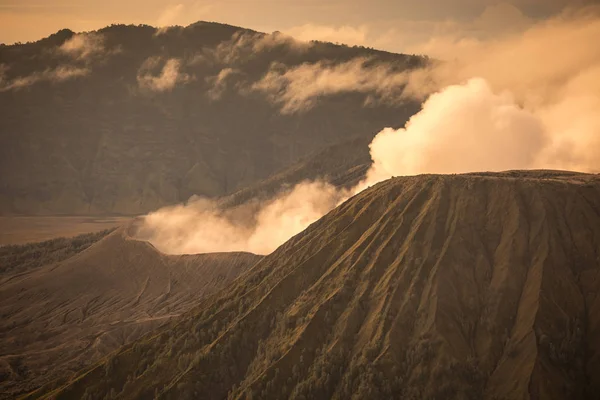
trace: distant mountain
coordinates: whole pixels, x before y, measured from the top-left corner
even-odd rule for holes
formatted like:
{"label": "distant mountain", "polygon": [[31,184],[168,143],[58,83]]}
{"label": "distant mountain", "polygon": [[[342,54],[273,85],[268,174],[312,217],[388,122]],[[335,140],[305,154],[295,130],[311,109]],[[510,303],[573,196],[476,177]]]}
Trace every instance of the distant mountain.
{"label": "distant mountain", "polygon": [[58,399],[226,399],[527,399],[596,399],[600,397],[600,263],[600,176],[548,171],[517,172],[395,178],[376,185],[345,202],[265,258],[223,291],[205,299],[194,311],[119,351],[46,396]]}
{"label": "distant mountain", "polygon": [[[223,288],[258,261],[261,257],[245,253],[211,254],[183,256],[168,256],[160,253],[149,244],[130,239],[125,228],[120,228],[82,251],[58,263],[32,267],[22,251],[15,256],[23,267],[17,266],[0,276],[0,398],[12,398],[48,384],[52,385],[69,380],[72,374],[189,310],[199,303],[203,297]],[[71,245],[65,250],[29,255],[36,259],[46,257],[50,260],[76,249],[84,239],[93,240],[97,235],[71,239]],[[3,254],[3,261],[9,259],[9,254]],[[47,242],[46,248],[58,241]],[[67,243],[69,239],[62,239],[59,243]],[[7,253],[10,248],[2,248],[3,253]],[[16,250],[25,246],[12,246]],[[30,244],[34,251],[38,246]]]}
{"label": "distant mountain", "polygon": [[309,181],[322,179],[337,187],[350,188],[354,186],[364,179],[371,164],[369,149],[370,138],[365,137],[342,142],[328,147],[307,157],[259,182],[249,185],[231,194],[219,198],[219,203],[225,208],[240,205],[254,199],[260,200],[273,198],[276,194],[296,183],[307,180]]}
{"label": "distant mountain", "polygon": [[386,63],[399,71],[424,65],[424,58],[317,42],[302,45],[277,33],[269,35],[227,25],[201,22],[189,26],[161,30],[148,26],[113,25],[95,32],[80,34],[65,30],[33,43],[0,46],[0,214],[143,214],[164,205],[185,201],[192,195],[221,196],[258,182],[330,146],[358,138],[368,141],[383,127],[403,125],[421,106],[411,101],[395,106],[381,104],[365,106],[370,94],[348,94],[324,97],[310,110],[293,114],[282,113],[276,98],[250,88],[276,65],[288,67],[317,62],[334,65],[359,57],[368,59],[370,64]]}

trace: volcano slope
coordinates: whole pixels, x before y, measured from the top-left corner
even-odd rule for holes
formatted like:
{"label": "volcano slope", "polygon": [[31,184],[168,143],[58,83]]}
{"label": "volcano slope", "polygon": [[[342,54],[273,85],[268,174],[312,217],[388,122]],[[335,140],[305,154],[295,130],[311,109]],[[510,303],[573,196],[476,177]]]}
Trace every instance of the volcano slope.
{"label": "volcano slope", "polygon": [[118,229],[81,252],[63,261],[39,267],[15,268],[0,276],[0,397],[12,398],[18,394],[30,391],[50,382],[59,382],[84,367],[163,324],[173,317],[190,310],[202,297],[223,287],[256,262],[260,257],[245,253],[212,254],[183,256],[166,256],[147,243],[133,240],[128,236],[127,228]]}
{"label": "volcano slope", "polygon": [[597,399],[600,393],[600,278],[600,176],[564,172],[536,171],[448,176],[399,177],[379,184],[353,197],[252,267],[250,271],[224,290],[204,299],[195,311],[128,346],[80,374],[78,378],[46,396],[60,399],[101,398],[105,395],[130,399],[222,399],[226,398],[359,399],[367,398],[442,399]]}

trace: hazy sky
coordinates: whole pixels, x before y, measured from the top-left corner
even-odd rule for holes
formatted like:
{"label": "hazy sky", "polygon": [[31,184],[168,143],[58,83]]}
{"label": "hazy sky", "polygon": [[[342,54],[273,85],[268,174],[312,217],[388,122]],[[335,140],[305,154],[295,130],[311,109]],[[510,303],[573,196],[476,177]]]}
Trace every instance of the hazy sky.
{"label": "hazy sky", "polygon": [[162,26],[175,24],[184,25],[200,20],[217,21],[268,32],[279,30],[304,39],[317,39],[364,45],[396,51],[408,51],[436,36],[475,37],[494,35],[504,31],[524,28],[533,21],[546,18],[559,12],[568,6],[572,7],[586,3],[596,3],[600,0],[417,0],[190,0],[167,1],[161,0],[82,0],[76,1],[54,0],[0,0],[0,42],[8,43],[37,40],[63,28],[81,31],[97,29],[112,23],[143,23]]}

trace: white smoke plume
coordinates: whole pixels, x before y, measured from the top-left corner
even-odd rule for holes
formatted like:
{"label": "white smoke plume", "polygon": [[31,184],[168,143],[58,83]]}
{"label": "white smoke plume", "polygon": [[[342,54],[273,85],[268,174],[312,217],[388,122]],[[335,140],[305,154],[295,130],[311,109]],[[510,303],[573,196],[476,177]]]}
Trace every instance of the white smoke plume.
{"label": "white smoke plume", "polygon": [[151,57],[145,61],[138,72],[137,80],[140,88],[158,92],[162,92],[171,90],[179,83],[185,83],[193,79],[187,74],[180,71],[181,63],[180,59],[172,58],[165,61],[159,73],[155,76],[154,71],[160,66],[162,62],[161,58],[157,57]]}
{"label": "white smoke plume", "polygon": [[243,64],[256,57],[259,53],[267,52],[276,48],[280,48],[290,53],[298,53],[309,49],[313,44],[295,39],[280,32],[275,32],[271,34],[266,34],[254,32],[235,32],[230,39],[221,43],[215,48],[206,47],[187,61],[187,66],[206,65],[214,67],[220,67],[220,72],[216,75],[205,78],[209,88],[206,95],[212,100],[219,100],[227,89],[235,90],[246,95],[249,90],[249,83],[244,79],[232,79],[236,76],[243,78]]}
{"label": "white smoke plume", "polygon": [[369,65],[370,60],[365,58],[358,58],[341,64],[336,64],[321,62],[288,68],[281,64],[274,64],[266,75],[258,82],[252,85],[252,89],[266,93],[273,102],[280,105],[282,113],[289,114],[305,111],[315,106],[318,98],[322,96],[354,92],[369,94],[375,94],[379,97],[393,103],[401,101],[402,94],[407,83],[407,74],[398,72],[398,67],[388,63],[383,64]]}
{"label": "white smoke plume", "polygon": [[457,54],[461,61],[443,63],[423,70],[394,73],[394,69],[380,66],[372,68],[363,60],[356,60],[340,66],[313,64],[286,70],[281,66],[256,85],[258,89],[278,96],[283,112],[299,112],[313,105],[319,96],[354,91],[379,93],[382,98],[395,102],[407,96],[426,99],[421,110],[401,129],[384,128],[369,145],[373,163],[364,181],[349,191],[340,191],[323,183],[304,184],[252,212],[254,224],[240,223],[233,215],[214,207],[200,208],[185,206],[161,210],[146,217],[145,229],[153,244],[168,253],[242,250],[266,254],[306,227],[344,199],[390,177],[426,173],[454,173],[519,169],[561,169],[600,173],[600,47],[596,45],[600,32],[600,20],[597,13],[589,11],[583,14],[566,15],[538,24],[520,35],[494,39],[485,44],[469,46],[469,51]]}
{"label": "white smoke plume", "polygon": [[462,85],[450,86],[433,95],[424,103],[422,111],[411,118],[405,128],[397,130],[386,128],[377,135],[369,146],[373,164],[367,175],[366,186],[399,175],[414,175],[424,173],[455,173],[481,171],[499,171],[511,169],[528,169],[543,165],[542,154],[547,146],[551,145],[550,136],[540,118],[516,104],[514,98],[509,92],[494,93],[485,79],[475,78]]}
{"label": "white smoke plume", "polygon": [[4,66],[0,65],[0,92],[12,90],[19,90],[33,85],[42,82],[60,83],[68,80],[85,76],[91,73],[93,62],[99,58],[114,54],[122,51],[118,48],[106,49],[104,35],[94,32],[82,33],[75,34],[61,45],[52,50],[51,55],[67,56],[67,60],[61,57],[59,66],[34,72],[25,76],[17,76],[10,79],[6,77],[8,71],[11,66]]}
{"label": "white smoke plume", "polygon": [[84,60],[96,55],[100,55],[106,52],[104,41],[104,37],[100,34],[96,33],[82,33],[73,35],[70,39],[66,41],[59,47],[59,51],[76,59]]}
{"label": "white smoke plume", "polygon": [[236,251],[246,251],[258,254],[269,254],[281,244],[320,218],[346,196],[343,192],[324,182],[303,182],[263,204],[249,203],[233,209],[223,209],[215,201],[200,198],[192,199],[188,204],[163,208],[144,217],[144,222],[137,234],[139,238],[147,239],[163,252],[179,254]]}
{"label": "white smoke plume", "polygon": [[18,77],[11,79],[6,79],[6,70],[9,68],[0,66],[0,92],[22,89],[33,85],[39,82],[43,82],[60,83],[72,79],[82,77],[89,74],[90,70],[87,68],[65,65],[57,67],[53,69],[47,69],[43,71],[34,73],[30,75]]}
{"label": "white smoke plume", "polygon": [[220,99],[227,88],[227,82],[233,75],[241,73],[238,69],[228,68],[224,68],[215,76],[211,76],[206,78],[206,82],[209,84],[210,88],[207,93],[207,96],[212,100],[216,100]]}
{"label": "white smoke plume", "polygon": [[255,57],[258,53],[265,52],[278,47],[285,48],[288,52],[297,53],[304,51],[313,45],[310,43],[299,40],[280,32],[275,32],[271,34],[267,34],[255,32],[235,32],[230,39],[221,43],[214,49],[206,48],[201,52],[195,55],[189,63],[190,65],[205,64],[221,66],[224,68],[229,68],[233,65],[241,64]]}
{"label": "white smoke plume", "polygon": [[[287,113],[301,112],[311,108],[320,97],[351,92],[378,95],[384,103],[397,104],[406,99],[426,99],[429,95],[450,85],[461,84],[474,77],[481,77],[487,80],[495,90],[510,90],[520,103],[552,101],[563,96],[562,92],[581,74],[586,73],[600,65],[600,48],[594,45],[595,38],[600,37],[600,8],[591,7],[574,15],[562,15],[554,19],[538,23],[524,32],[484,40],[461,38],[458,42],[450,38],[436,37],[416,47],[439,56],[447,61],[435,63],[427,68],[398,70],[398,66],[387,63],[373,63],[361,58],[334,65],[320,62],[290,67],[277,64],[258,82],[253,85],[254,90],[264,92]],[[587,79],[595,80],[596,75]]]}
{"label": "white smoke plume", "polygon": [[[388,129],[379,134],[370,146],[375,168],[390,175],[406,175],[431,172],[443,173],[491,170],[546,168],[594,172],[600,171],[600,114],[594,110],[600,109],[600,47],[594,45],[595,38],[600,36],[600,20],[597,7],[580,14],[563,16],[534,26],[523,34],[495,40],[471,48],[461,53],[459,61],[441,64],[432,69],[415,71],[407,75],[407,86],[403,95],[425,96],[435,91],[424,104],[422,112],[412,118],[405,128],[395,131]],[[371,180],[376,180],[377,173],[372,171]]]}

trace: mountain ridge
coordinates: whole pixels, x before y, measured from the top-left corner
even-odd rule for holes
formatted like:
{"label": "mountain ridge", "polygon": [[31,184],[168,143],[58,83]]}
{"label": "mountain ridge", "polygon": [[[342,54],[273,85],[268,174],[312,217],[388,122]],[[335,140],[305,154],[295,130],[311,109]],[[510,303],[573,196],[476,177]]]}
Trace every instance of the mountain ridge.
{"label": "mountain ridge", "polygon": [[267,256],[225,290],[213,295],[187,316],[124,349],[49,395],[59,399],[100,397],[110,392],[117,398],[308,398],[503,398],[594,399],[600,391],[598,331],[600,249],[600,176],[556,171],[515,171],[500,173],[404,177],[384,181],[350,199]]}
{"label": "mountain ridge", "polygon": [[386,126],[402,126],[420,107],[418,102],[408,101],[402,104],[363,107],[369,95],[350,94],[321,99],[312,109],[286,115],[268,94],[250,89],[269,72],[273,63],[290,68],[304,64],[322,62],[337,65],[349,60],[367,58],[371,65],[389,65],[399,70],[426,65],[426,58],[316,42],[300,47],[293,39],[216,24],[202,23],[159,32],[150,26],[115,25],[93,32],[72,35],[69,31],[63,31],[35,43],[0,47],[0,104],[6,117],[0,121],[0,209],[1,214],[51,215],[64,214],[89,215],[114,214],[133,215],[149,212],[162,206],[185,202],[192,195],[219,197],[256,183],[327,147],[358,138],[370,139]]}

